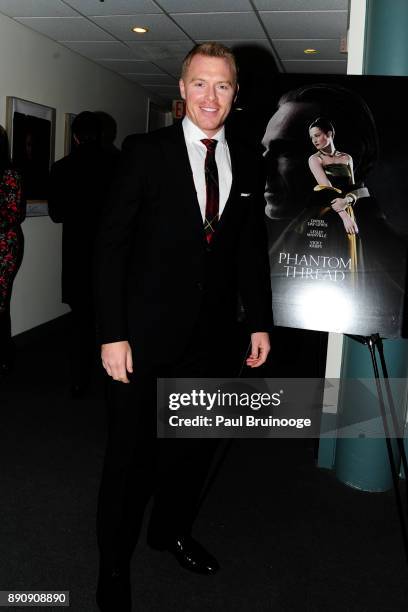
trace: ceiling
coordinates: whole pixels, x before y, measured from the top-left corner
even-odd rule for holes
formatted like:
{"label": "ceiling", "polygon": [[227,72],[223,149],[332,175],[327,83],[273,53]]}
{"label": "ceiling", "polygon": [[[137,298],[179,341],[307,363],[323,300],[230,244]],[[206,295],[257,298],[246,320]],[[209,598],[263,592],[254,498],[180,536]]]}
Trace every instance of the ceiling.
{"label": "ceiling", "polygon": [[[347,55],[340,52],[340,39],[346,36],[348,19],[348,0],[70,0],[0,0],[0,12],[78,53],[140,85],[166,102],[179,97],[177,83],[182,59],[195,43],[207,40],[218,40],[234,48],[254,47],[271,56],[279,72],[346,74]],[[130,30],[135,25],[145,26],[150,30],[141,36]],[[304,53],[305,48],[317,49],[318,53],[309,56]]]}

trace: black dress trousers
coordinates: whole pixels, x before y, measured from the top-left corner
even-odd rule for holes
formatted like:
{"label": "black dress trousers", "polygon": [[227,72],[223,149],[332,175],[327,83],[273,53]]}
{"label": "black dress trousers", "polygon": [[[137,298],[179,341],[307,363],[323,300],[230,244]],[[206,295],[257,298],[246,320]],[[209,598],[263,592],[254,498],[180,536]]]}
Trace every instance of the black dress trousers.
{"label": "black dress trousers", "polygon": [[137,541],[147,503],[153,494],[154,500],[147,537],[162,545],[175,536],[190,533],[203,487],[218,445],[218,439],[156,439],[156,377],[200,378],[199,377],[233,376],[231,330],[224,329],[217,345],[211,342],[212,334],[205,318],[201,316],[190,345],[176,363],[159,365],[134,363],[134,372],[130,377],[130,385],[108,379],[108,442],[99,496],[97,523],[98,542],[102,563],[108,566],[114,566],[129,561]]}

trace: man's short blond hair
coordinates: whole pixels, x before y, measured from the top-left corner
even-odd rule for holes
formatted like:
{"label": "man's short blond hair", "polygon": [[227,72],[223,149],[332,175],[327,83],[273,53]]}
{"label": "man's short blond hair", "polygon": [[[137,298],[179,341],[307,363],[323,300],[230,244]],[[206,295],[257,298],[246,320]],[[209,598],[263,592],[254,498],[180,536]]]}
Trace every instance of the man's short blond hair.
{"label": "man's short blond hair", "polygon": [[201,55],[211,57],[223,58],[227,60],[231,67],[233,74],[233,85],[237,85],[237,76],[238,70],[234,53],[226,46],[218,42],[211,41],[198,44],[194,47],[193,47],[183,60],[181,72],[181,80],[185,78],[189,66],[194,56]]}

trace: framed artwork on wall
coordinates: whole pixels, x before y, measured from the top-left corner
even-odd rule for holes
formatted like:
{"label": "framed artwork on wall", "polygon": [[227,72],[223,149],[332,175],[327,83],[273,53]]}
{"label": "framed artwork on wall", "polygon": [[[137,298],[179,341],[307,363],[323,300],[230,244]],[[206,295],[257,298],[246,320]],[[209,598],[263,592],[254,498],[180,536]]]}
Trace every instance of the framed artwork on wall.
{"label": "framed artwork on wall", "polygon": [[9,137],[11,158],[15,167],[21,171],[23,177],[25,193],[27,201],[27,216],[43,216],[48,214],[47,202],[48,196],[49,172],[54,159],[55,145],[55,120],[56,112],[54,108],[14,97],[7,97],[6,112],[6,126]]}

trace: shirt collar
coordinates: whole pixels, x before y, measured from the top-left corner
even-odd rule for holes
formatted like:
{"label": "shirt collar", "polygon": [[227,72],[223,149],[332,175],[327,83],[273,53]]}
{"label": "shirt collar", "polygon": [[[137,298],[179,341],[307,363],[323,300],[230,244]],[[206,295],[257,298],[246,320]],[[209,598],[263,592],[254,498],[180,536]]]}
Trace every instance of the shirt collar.
{"label": "shirt collar", "polygon": [[[199,142],[203,139],[208,137],[203,131],[186,116],[183,118],[182,125],[186,142]],[[226,143],[225,134],[225,129],[223,125],[220,129],[212,138],[224,144]]]}

